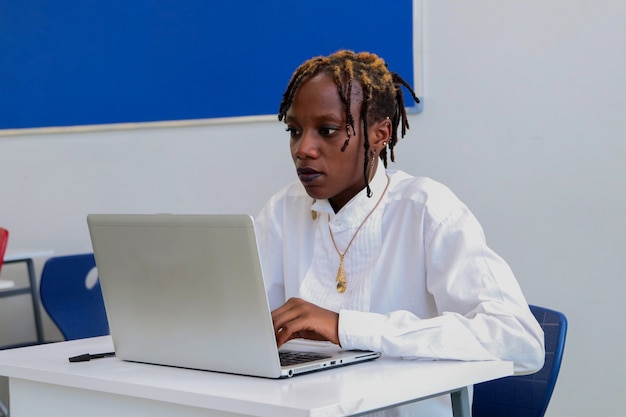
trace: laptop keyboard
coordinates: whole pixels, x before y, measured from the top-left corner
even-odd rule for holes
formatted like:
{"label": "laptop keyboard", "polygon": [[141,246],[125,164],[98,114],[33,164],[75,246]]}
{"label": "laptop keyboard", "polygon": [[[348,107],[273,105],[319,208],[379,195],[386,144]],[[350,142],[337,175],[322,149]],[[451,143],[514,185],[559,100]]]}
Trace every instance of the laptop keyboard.
{"label": "laptop keyboard", "polygon": [[318,353],[312,352],[290,351],[280,351],[279,354],[280,361],[282,366],[286,366],[295,365],[303,363],[310,362],[317,360],[330,358],[330,356]]}

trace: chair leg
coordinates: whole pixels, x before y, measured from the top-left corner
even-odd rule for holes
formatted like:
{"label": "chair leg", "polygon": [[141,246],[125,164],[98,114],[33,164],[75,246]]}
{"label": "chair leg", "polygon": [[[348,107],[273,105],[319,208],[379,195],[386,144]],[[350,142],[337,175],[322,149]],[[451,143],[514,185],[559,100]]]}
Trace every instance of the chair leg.
{"label": "chair leg", "polygon": [[467,387],[463,387],[462,389],[450,393],[451,397],[452,405],[453,417],[471,417],[471,414],[469,404],[469,393]]}

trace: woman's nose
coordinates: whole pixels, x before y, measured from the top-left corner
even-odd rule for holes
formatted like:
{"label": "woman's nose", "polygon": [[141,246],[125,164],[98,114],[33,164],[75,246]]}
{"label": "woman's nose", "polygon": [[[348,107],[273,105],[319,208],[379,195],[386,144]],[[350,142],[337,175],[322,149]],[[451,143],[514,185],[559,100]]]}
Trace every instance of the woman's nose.
{"label": "woman's nose", "polygon": [[305,131],[299,139],[295,144],[294,156],[300,159],[311,158],[317,158],[319,155],[319,151],[317,141],[315,135]]}

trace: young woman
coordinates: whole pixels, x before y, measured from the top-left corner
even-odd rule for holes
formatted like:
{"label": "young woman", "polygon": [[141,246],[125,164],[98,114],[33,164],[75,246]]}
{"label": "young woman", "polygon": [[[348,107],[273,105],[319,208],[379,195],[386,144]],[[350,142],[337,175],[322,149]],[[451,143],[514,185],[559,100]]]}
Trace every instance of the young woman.
{"label": "young woman", "polygon": [[[508,265],[487,246],[481,226],[468,209],[448,188],[430,179],[413,177],[401,171],[386,169],[388,151],[393,162],[399,127],[403,137],[408,125],[401,86],[411,89],[398,75],[389,71],[384,61],[374,54],[340,51],[329,56],[314,58],[302,64],[295,72],[283,96],[278,118],[285,122],[292,156],[299,179],[274,195],[256,218],[261,254],[278,346],[295,337],[329,341],[348,349],[380,350],[385,355],[413,359],[487,360],[496,358],[513,361],[517,372],[526,373],[538,370],[544,362],[543,335]],[[449,395],[383,412],[384,415],[440,416],[451,415]]]}

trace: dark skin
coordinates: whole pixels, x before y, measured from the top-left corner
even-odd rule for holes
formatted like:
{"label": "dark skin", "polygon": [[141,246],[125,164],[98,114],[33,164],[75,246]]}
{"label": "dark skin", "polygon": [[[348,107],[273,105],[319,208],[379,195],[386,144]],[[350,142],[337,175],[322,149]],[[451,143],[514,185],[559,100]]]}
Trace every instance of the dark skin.
{"label": "dark skin", "polygon": [[[363,175],[364,159],[364,141],[360,116],[361,96],[361,86],[356,83],[353,87],[352,106],[351,111],[354,117],[356,132],[351,132],[349,145],[342,153],[341,149],[348,135],[346,128],[345,107],[341,100],[335,83],[329,74],[320,73],[303,82],[296,94],[285,119],[290,136],[290,149],[298,175],[309,196],[316,199],[328,199],[335,212],[339,210],[366,186]],[[299,298],[290,298],[286,303],[272,312],[276,340],[279,347],[289,340],[296,338],[328,341],[340,345],[338,330],[339,314],[315,305]],[[370,124],[368,128],[368,136],[370,144],[370,156],[374,162],[368,176],[372,176],[378,164],[378,156],[391,136],[392,126],[390,120],[384,119]]]}

